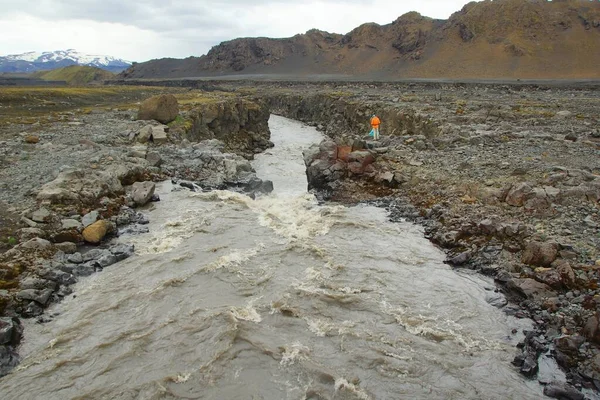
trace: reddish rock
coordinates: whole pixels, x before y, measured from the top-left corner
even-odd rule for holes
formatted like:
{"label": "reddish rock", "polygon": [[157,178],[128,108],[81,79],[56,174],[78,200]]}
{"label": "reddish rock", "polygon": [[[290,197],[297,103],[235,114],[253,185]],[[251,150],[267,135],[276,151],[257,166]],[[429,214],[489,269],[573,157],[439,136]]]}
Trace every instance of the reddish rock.
{"label": "reddish rock", "polygon": [[563,282],[567,287],[571,288],[575,286],[575,274],[573,270],[568,262],[563,260],[560,260],[555,263],[556,265],[557,263],[556,270],[560,275]]}
{"label": "reddish rock", "polygon": [[24,142],[31,144],[35,144],[39,142],[39,136],[33,135],[27,135],[24,140],[26,141]]}
{"label": "reddish rock", "polygon": [[525,264],[535,266],[548,267],[555,261],[558,255],[558,246],[554,243],[531,241],[527,246],[523,253],[521,261]]}
{"label": "reddish rock", "polygon": [[347,163],[349,154],[352,152],[352,148],[349,146],[339,146],[337,152],[337,158]]}
{"label": "reddish rock", "polygon": [[538,299],[543,298],[547,298],[556,297],[556,293],[547,285],[530,278],[524,279],[514,279],[515,283],[525,295],[529,298]]}
{"label": "reddish rock", "polygon": [[376,160],[371,153],[367,151],[357,151],[351,152],[348,156],[348,168],[351,173],[356,174],[363,174],[366,168]]}
{"label": "reddish rock", "polygon": [[593,341],[600,344],[599,318],[598,313],[587,320],[582,332],[583,336],[587,338],[588,340]]}
{"label": "reddish rock", "polygon": [[533,189],[526,183],[518,183],[513,185],[508,192],[505,200],[508,205],[515,206],[519,206],[517,207],[523,206],[526,201],[533,195]]}

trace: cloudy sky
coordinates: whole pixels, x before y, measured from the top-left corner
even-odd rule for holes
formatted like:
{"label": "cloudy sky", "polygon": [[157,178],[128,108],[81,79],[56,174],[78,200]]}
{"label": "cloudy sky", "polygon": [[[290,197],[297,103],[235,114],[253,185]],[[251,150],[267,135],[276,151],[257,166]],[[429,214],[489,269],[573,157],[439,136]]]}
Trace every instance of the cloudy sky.
{"label": "cloudy sky", "polygon": [[63,50],[72,48],[85,53],[109,55],[133,61],[145,61],[153,58],[198,56],[206,53],[212,46],[229,39],[252,36],[287,37],[315,28],[331,32],[344,33],[365,22],[388,24],[407,11],[417,11],[426,16],[444,19],[468,2],[463,0],[99,0],[0,0],[0,55],[17,54],[29,51],[42,51]]}

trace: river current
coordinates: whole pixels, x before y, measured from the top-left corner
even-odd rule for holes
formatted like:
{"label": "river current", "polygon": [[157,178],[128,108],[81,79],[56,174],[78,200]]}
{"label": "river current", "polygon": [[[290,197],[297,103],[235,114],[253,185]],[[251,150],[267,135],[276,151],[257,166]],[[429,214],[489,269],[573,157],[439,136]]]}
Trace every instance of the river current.
{"label": "river current", "polygon": [[321,205],[308,193],[302,151],[323,137],[314,129],[283,117],[271,116],[270,126],[275,147],[256,157],[253,163],[259,177],[274,181],[274,193],[254,199],[230,191],[192,192],[165,182],[156,189],[163,201],[149,205],[150,233],[120,239],[136,244],[136,255],[76,284],[74,295],[48,310],[57,317],[43,325],[28,322],[21,353],[24,358],[17,370],[0,380],[1,399],[463,399],[542,399],[541,386],[522,377],[511,364],[520,333],[530,322],[512,318],[488,303],[498,296],[492,282],[476,274],[455,271],[443,263],[444,254],[423,237],[421,228],[412,224],[389,222],[385,209],[364,205],[355,206]]}

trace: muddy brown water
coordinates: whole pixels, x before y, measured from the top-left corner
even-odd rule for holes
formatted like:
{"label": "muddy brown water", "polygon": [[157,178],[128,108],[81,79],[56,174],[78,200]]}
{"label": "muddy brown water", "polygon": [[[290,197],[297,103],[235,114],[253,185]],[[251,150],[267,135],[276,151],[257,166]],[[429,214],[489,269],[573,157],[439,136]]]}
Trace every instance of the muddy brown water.
{"label": "muddy brown water", "polygon": [[23,361],[16,371],[0,380],[2,399],[541,399],[541,386],[520,376],[511,363],[519,336],[511,333],[512,328],[526,329],[531,322],[512,318],[488,303],[496,295],[492,282],[478,275],[455,271],[443,264],[444,254],[423,238],[420,227],[407,223],[390,223],[384,209],[368,206],[319,205],[308,193],[301,150],[322,139],[317,130],[275,115],[269,120],[275,147],[253,161],[260,177],[274,180],[275,193],[255,199],[228,191],[195,193],[163,183],[158,188],[162,201],[149,207],[151,233],[120,239],[136,243],[137,255],[79,283],[73,296],[48,311],[59,315],[44,326],[29,321],[22,350]]}

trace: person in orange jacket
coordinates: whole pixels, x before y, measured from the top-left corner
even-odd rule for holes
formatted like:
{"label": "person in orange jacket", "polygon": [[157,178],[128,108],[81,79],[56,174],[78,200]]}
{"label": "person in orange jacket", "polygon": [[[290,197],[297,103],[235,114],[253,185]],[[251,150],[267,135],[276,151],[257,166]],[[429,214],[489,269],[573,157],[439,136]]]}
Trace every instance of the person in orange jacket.
{"label": "person in orange jacket", "polygon": [[370,123],[372,127],[373,137],[374,140],[378,140],[379,138],[379,133],[380,119],[375,115],[373,115],[370,120]]}

